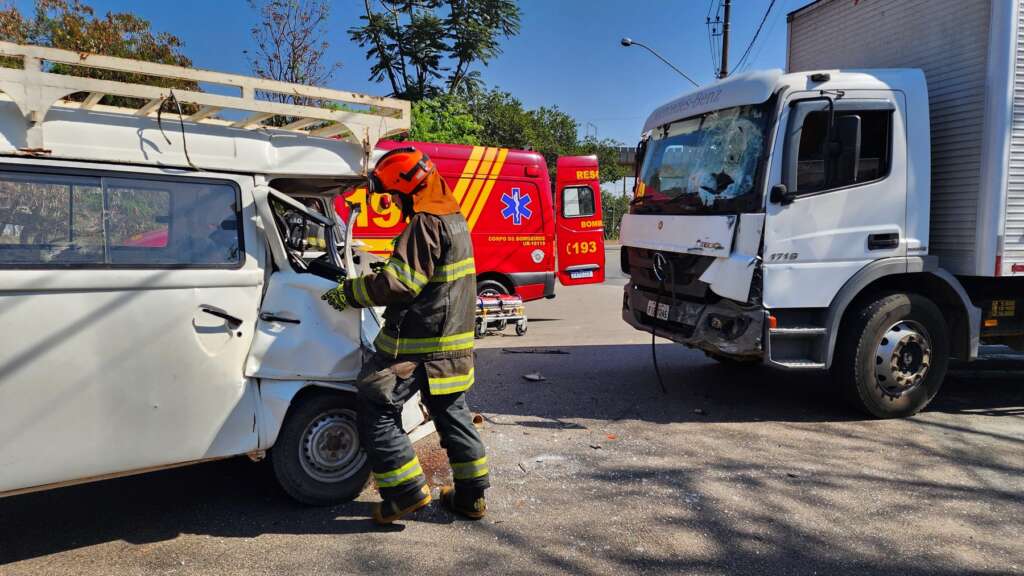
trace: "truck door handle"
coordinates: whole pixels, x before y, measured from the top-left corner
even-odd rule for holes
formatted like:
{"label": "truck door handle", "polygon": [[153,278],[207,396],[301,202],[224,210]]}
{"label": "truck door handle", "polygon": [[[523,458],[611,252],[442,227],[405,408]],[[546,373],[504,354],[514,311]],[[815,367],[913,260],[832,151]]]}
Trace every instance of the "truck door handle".
{"label": "truck door handle", "polygon": [[874,250],[893,249],[898,247],[899,243],[899,233],[882,233],[880,234],[872,234],[868,236],[868,250]]}
{"label": "truck door handle", "polygon": [[301,320],[279,316],[274,314],[268,313],[261,313],[259,317],[262,320],[268,322],[278,322],[292,324],[301,324]]}
{"label": "truck door handle", "polygon": [[226,321],[230,329],[234,330],[238,328],[243,324],[243,320],[234,316],[219,308],[207,305],[204,305],[199,308],[203,312],[222,319]]}

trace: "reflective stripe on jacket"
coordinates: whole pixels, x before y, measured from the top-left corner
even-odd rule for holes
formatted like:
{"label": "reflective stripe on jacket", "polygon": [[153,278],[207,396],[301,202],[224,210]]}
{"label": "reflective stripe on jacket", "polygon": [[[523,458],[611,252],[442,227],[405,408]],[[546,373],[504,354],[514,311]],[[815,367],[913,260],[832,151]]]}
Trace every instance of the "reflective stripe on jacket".
{"label": "reflective stripe on jacket", "polygon": [[432,394],[449,394],[465,391],[472,385],[474,378],[472,355],[474,340],[476,282],[471,240],[465,218],[459,213],[441,216],[418,212],[395,242],[394,251],[380,273],[366,275],[344,282],[346,298],[357,307],[385,306],[384,326],[374,343],[378,352],[394,358],[405,357],[425,361]]}

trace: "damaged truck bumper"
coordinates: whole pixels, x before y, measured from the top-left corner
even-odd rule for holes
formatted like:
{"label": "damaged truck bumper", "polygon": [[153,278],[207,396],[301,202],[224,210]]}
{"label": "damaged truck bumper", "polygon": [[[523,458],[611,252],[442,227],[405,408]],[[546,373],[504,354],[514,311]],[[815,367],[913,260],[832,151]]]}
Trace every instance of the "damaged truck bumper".
{"label": "damaged truck bumper", "polygon": [[682,300],[672,302],[670,298],[659,298],[628,283],[624,288],[623,319],[634,328],[695,348],[729,357],[764,359],[765,310],[758,308],[743,308],[729,300],[723,300],[713,305]]}

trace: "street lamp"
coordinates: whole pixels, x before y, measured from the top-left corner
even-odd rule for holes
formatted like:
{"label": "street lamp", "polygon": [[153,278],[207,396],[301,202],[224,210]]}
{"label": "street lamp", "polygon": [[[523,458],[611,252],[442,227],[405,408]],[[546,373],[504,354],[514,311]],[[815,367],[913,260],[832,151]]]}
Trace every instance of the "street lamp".
{"label": "street lamp", "polygon": [[700,87],[700,85],[653,49],[642,43],[633,40],[627,37],[623,37],[620,44],[624,47],[629,47],[635,45],[646,49],[663,62],[694,85],[696,87]]}

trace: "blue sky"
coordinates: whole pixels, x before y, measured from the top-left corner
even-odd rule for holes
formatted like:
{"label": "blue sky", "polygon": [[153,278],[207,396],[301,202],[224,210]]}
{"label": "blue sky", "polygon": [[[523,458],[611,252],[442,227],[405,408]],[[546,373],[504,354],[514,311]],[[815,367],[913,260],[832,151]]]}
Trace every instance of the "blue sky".
{"label": "blue sky", "polygon": [[[503,43],[504,53],[481,70],[485,82],[512,92],[529,107],[556,105],[579,120],[582,131],[631,144],[637,139],[644,119],[653,108],[668,99],[691,88],[689,83],[640,47],[622,48],[618,40],[625,35],[653,47],[701,84],[714,80],[705,19],[710,5],[719,0],[519,0],[523,14],[521,34]],[[197,67],[230,72],[248,73],[248,66],[242,50],[252,47],[251,29],[257,17],[244,0],[176,0],[172,2],[147,0],[86,0],[101,13],[109,10],[133,12],[151,21],[155,30],[173,32],[185,41],[185,51]],[[333,82],[333,87],[376,94],[388,93],[390,87],[367,81],[369,67],[363,50],[349,41],[346,30],[358,22],[363,0],[333,0],[332,11],[331,54],[344,64]],[[786,13],[806,4],[811,0],[777,0],[749,59],[753,68],[785,67]],[[750,40],[771,0],[733,0],[731,62],[735,64]],[[16,0],[15,5],[24,10],[32,6],[30,1]]]}

